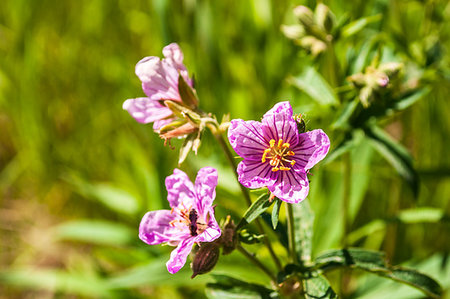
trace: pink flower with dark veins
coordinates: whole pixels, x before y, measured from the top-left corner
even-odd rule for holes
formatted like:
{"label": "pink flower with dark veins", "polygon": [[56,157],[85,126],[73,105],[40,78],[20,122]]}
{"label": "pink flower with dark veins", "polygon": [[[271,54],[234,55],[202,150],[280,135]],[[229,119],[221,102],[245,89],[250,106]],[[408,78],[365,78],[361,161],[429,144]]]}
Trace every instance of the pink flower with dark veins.
{"label": "pink flower with dark veins", "polygon": [[240,182],[247,188],[256,188],[267,187],[272,194],[284,201],[290,203],[298,203],[307,197],[309,190],[309,184],[307,176],[308,170],[325,157],[328,152],[330,144],[329,138],[323,131],[319,129],[303,133],[299,133],[290,103],[286,101],[278,103],[264,115],[261,122],[236,119],[232,120],[228,133],[228,137],[231,145],[238,155],[243,158],[237,168]]}
{"label": "pink flower with dark veins", "polygon": [[169,260],[166,264],[168,271],[173,274],[179,271],[184,265],[188,256],[192,249],[194,243],[210,242],[215,240],[221,235],[221,231],[215,218],[212,203],[215,197],[215,190],[218,180],[216,169],[209,167],[205,167],[199,170],[194,186],[183,170],[175,169],[173,174],[167,177],[165,182],[168,193],[168,199],[171,210],[159,210],[146,213],[140,224],[139,231],[139,236],[141,240],[150,245],[165,243],[173,246],[177,246],[172,252]]}
{"label": "pink flower with dark veins", "polygon": [[142,97],[126,100],[123,104],[123,109],[127,110],[134,119],[141,123],[149,123],[154,122],[153,129],[156,131],[163,126],[169,123],[175,119],[172,111],[164,105],[164,100],[170,100],[182,103],[178,88],[178,79],[180,74],[188,85],[193,89],[193,81],[189,78],[187,70],[183,63],[184,56],[178,44],[172,43],[163,48],[164,59],[155,56],[145,57],[136,64],[135,72],[141,81],[143,90],[147,97]]}

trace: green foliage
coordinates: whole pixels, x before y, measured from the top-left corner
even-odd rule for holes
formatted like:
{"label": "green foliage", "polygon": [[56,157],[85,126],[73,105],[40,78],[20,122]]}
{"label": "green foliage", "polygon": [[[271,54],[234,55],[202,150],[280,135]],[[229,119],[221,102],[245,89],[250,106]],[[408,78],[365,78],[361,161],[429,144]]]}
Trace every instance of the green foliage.
{"label": "green foliage", "polygon": [[[284,266],[290,257],[287,251],[286,217],[277,198],[270,214],[268,196],[254,197],[252,209],[245,206],[232,170],[226,167],[219,146],[208,132],[202,135],[202,145],[196,156],[186,154],[197,145],[195,135],[188,141],[172,140],[173,151],[152,131],[152,126],[137,123],[120,107],[125,99],[144,96],[139,80],[134,74],[134,64],[145,56],[161,56],[161,48],[171,42],[178,42],[183,50],[189,75],[195,74],[196,94],[188,89],[180,90],[187,102],[194,106],[198,97],[200,109],[218,116],[229,113],[231,118],[256,119],[279,100],[290,100],[295,113],[302,113],[308,129],[321,128],[330,136],[331,148],[327,158],[311,170],[309,199],[294,208],[298,230],[296,249],[302,260],[310,262],[308,270],[299,265],[284,268],[279,277],[297,279],[302,272],[311,274],[302,278],[306,297],[333,298],[332,286],[342,285],[340,279],[327,272],[326,277],[315,272],[350,266],[366,271],[352,271],[350,284],[341,289],[354,298],[410,298],[424,295],[414,289],[394,282],[399,281],[418,288],[429,296],[436,296],[440,290],[435,281],[421,273],[435,277],[447,290],[450,285],[448,267],[444,253],[448,251],[449,168],[450,103],[447,99],[450,92],[449,5],[447,1],[345,1],[303,2],[311,12],[310,20],[299,21],[292,11],[299,1],[245,1],[230,3],[226,1],[43,1],[5,0],[0,7],[0,227],[2,237],[0,252],[0,293],[6,297],[32,297],[169,298],[204,297],[205,275],[190,279],[188,263],[177,275],[170,275],[164,267],[172,247],[146,246],[137,239],[139,220],[147,211],[167,208],[164,179],[176,166],[191,174],[207,164],[220,169],[216,211],[218,220],[229,214],[237,221],[245,214],[241,227],[262,216],[268,235],[242,230],[239,238],[265,262],[270,257],[262,241],[277,236],[282,244],[275,244],[274,249]],[[268,279],[257,269],[234,253],[221,258],[213,273],[217,281],[208,285],[207,296],[242,296],[244,292],[251,298],[275,298]],[[347,78],[359,74],[366,75],[369,66],[376,69],[389,62],[399,62],[404,67],[386,86],[369,89],[353,85]],[[280,28],[286,24],[292,25],[302,37],[285,38]],[[322,255],[324,249],[359,246],[365,250],[346,249],[352,259],[346,260],[343,249]],[[401,268],[388,266],[380,252],[385,252],[388,260]],[[365,92],[368,107],[360,102]],[[309,25],[306,36],[300,26]],[[365,275],[368,270],[382,276]]]}

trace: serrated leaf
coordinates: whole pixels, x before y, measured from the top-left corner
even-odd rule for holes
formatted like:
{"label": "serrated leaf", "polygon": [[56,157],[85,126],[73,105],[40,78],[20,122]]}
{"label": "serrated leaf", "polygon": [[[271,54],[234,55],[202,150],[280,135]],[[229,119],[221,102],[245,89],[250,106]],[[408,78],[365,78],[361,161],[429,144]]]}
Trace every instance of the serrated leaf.
{"label": "serrated leaf", "polygon": [[320,276],[311,278],[303,280],[303,284],[305,292],[305,297],[308,299],[318,299],[316,298],[324,299],[328,299],[337,298],[337,295],[331,287],[327,279],[323,276]]}
{"label": "serrated leaf", "polygon": [[271,216],[272,221],[272,225],[274,229],[276,229],[278,224],[279,217],[279,213],[281,205],[282,205],[282,201],[276,197],[274,205],[272,212],[272,218]]}
{"label": "serrated leaf", "polygon": [[415,196],[418,196],[419,186],[419,177],[413,166],[411,155],[409,153],[401,144],[394,140],[380,128],[375,126],[372,126],[364,129],[366,136],[370,139],[375,148],[397,171],[409,184]]}
{"label": "serrated leaf", "polygon": [[59,240],[64,240],[84,242],[88,243],[115,246],[128,244],[131,241],[136,238],[136,231],[124,225],[107,221],[95,220],[75,220],[60,224],[54,228],[54,237]]}
{"label": "serrated leaf", "polygon": [[295,236],[295,241],[296,249],[298,257],[303,263],[308,262],[311,260],[312,245],[314,214],[311,209],[308,200],[305,200],[300,203],[292,205],[293,211],[294,220]]}
{"label": "serrated leaf", "polygon": [[356,34],[362,30],[363,28],[372,23],[380,21],[382,19],[382,15],[381,14],[377,14],[377,15],[367,17],[358,19],[358,20],[352,22],[342,28],[342,36],[345,37],[349,37]]}
{"label": "serrated leaf", "polygon": [[326,106],[335,105],[339,103],[338,98],[334,91],[322,76],[316,71],[314,67],[306,66],[300,74],[295,77],[288,78],[289,82],[301,90],[305,92],[314,100],[320,104]]}
{"label": "serrated leaf", "polygon": [[252,204],[247,210],[236,228],[237,230],[250,223],[259,216],[266,210],[270,207],[272,203],[269,199],[270,195],[266,193],[262,195],[255,201]]}
{"label": "serrated leaf", "polygon": [[261,285],[252,283],[248,283],[225,275],[212,275],[216,281],[216,283],[211,283],[207,284],[206,291],[207,297],[212,299],[235,298],[262,299],[279,298],[278,294],[274,291],[267,288]]}
{"label": "serrated leaf", "polygon": [[187,84],[187,83],[181,74],[180,74],[178,78],[178,90],[181,98],[183,102],[187,105],[192,108],[196,108],[198,105],[198,98],[196,93],[194,89]]}

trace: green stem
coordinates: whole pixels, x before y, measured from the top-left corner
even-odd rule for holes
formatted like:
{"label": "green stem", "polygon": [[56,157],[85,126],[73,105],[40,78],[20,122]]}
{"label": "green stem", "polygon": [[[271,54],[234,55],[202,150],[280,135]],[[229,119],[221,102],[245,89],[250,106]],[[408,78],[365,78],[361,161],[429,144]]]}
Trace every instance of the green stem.
{"label": "green stem", "polygon": [[289,251],[291,259],[293,263],[298,264],[298,256],[296,251],[295,236],[295,229],[294,224],[293,209],[291,204],[287,203],[286,206],[286,211],[287,221],[288,231]]}
{"label": "green stem", "polygon": [[[214,134],[214,135],[218,141],[223,150],[228,161],[232,167],[236,178],[237,181],[238,179],[238,175],[236,171],[237,166],[234,158],[232,154],[220,133],[219,133]],[[240,187],[248,206],[252,204],[248,190],[241,184],[240,184],[238,180],[238,184]]]}
{"label": "green stem", "polygon": [[[217,131],[214,135],[218,141],[224,151],[228,161],[232,167],[236,178],[246,201],[248,206],[251,206],[252,202],[251,203],[250,195],[247,189],[240,183],[238,179],[238,175],[236,171],[236,165],[235,160],[232,154],[224,140],[222,134]],[[274,251],[272,246],[270,242],[267,238],[264,238],[264,243],[268,250],[278,270],[282,270],[282,266],[277,256]],[[256,219],[255,222],[257,226],[260,233],[266,236],[263,226],[259,220],[260,219]]]}
{"label": "green stem", "polygon": [[276,284],[276,278],[274,274],[258,259],[255,256],[255,254],[251,253],[239,244],[237,247],[238,250],[247,258],[258,267],[266,274],[270,277],[271,281],[275,286]]}

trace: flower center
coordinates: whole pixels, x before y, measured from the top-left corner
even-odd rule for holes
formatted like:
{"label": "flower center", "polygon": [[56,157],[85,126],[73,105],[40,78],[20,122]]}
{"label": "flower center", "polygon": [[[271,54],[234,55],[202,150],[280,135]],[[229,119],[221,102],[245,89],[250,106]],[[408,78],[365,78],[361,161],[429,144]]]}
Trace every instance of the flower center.
{"label": "flower center", "polygon": [[206,230],[207,226],[206,224],[199,221],[199,217],[198,213],[195,209],[191,208],[187,208],[183,205],[180,207],[172,208],[171,212],[174,213],[174,212],[180,216],[179,218],[173,220],[169,223],[172,227],[176,226],[183,230],[188,225],[191,236],[196,236]]}
{"label": "flower center", "polygon": [[272,167],[272,171],[275,172],[280,170],[287,171],[291,169],[291,168],[287,166],[293,166],[295,163],[295,161],[288,158],[296,154],[290,150],[290,143],[285,142],[281,139],[278,140],[278,144],[274,139],[271,139],[269,143],[269,147],[264,150],[261,160],[262,164],[268,161]]}

